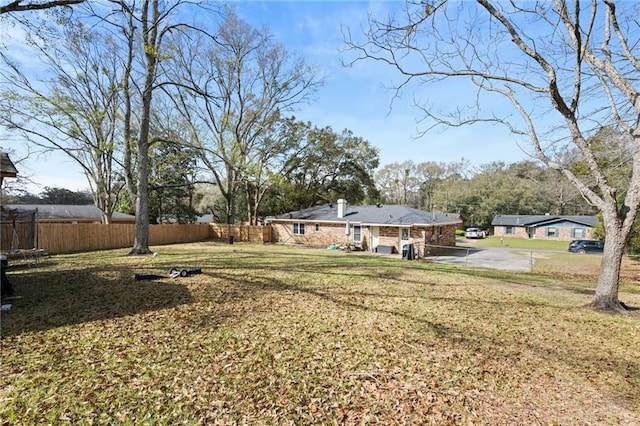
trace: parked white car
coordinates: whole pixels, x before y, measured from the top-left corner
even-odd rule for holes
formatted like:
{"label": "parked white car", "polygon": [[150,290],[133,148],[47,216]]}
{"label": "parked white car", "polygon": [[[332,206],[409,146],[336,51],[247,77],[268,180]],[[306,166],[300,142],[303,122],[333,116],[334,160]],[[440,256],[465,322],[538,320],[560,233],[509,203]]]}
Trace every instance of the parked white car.
{"label": "parked white car", "polygon": [[481,239],[485,238],[485,232],[482,230],[478,228],[467,228],[465,232],[465,238],[472,239]]}

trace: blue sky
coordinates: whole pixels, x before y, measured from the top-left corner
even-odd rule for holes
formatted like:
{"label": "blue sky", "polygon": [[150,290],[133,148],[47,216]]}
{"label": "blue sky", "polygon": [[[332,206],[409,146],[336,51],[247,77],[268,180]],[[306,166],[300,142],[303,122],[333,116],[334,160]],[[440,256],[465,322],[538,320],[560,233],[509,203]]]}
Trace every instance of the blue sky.
{"label": "blue sky", "polygon": [[[369,13],[382,16],[392,9],[402,7],[403,1],[235,1],[231,3],[239,15],[255,27],[267,26],[276,41],[282,43],[288,50],[303,55],[308,62],[318,65],[326,77],[326,83],[318,92],[314,102],[302,106],[295,114],[297,118],[308,121],[319,127],[330,126],[336,131],[349,128],[355,136],[362,137],[379,149],[381,166],[394,162],[411,160],[417,163],[425,161],[450,162],[466,158],[473,166],[500,160],[509,163],[520,161],[528,157],[503,128],[487,125],[434,130],[418,139],[420,111],[412,105],[414,96],[428,97],[433,104],[450,107],[465,102],[464,87],[417,87],[392,101],[393,92],[384,87],[399,77],[393,69],[371,61],[359,62],[352,67],[343,67],[342,61],[349,58],[350,52],[344,52],[343,29],[348,28],[355,35],[361,35]],[[45,186],[58,186],[74,190],[87,189],[88,185],[79,168],[62,156],[52,154],[45,157],[31,159],[23,166],[34,182],[28,189],[36,194]],[[60,162],[63,167],[47,167]]]}
{"label": "blue sky", "polygon": [[367,22],[368,12],[382,17],[391,9],[402,7],[403,1],[240,1],[232,3],[240,15],[254,26],[267,25],[276,39],[293,51],[301,53],[307,61],[320,65],[327,74],[327,82],[317,95],[316,102],[302,107],[297,116],[320,126],[328,125],[339,131],[346,127],[380,149],[380,165],[408,160],[416,162],[429,161],[447,162],[459,160],[463,157],[476,165],[501,160],[510,163],[528,158],[504,129],[489,124],[453,129],[436,129],[417,140],[417,135],[424,125],[419,123],[421,112],[413,106],[414,94],[425,99],[425,93],[432,103],[455,107],[458,102],[468,103],[462,87],[418,87],[415,92],[404,91],[401,98],[393,100],[393,92],[386,88],[399,77],[392,68],[370,61],[360,62],[349,68],[342,65],[342,60],[352,58],[353,54],[345,50],[343,30],[348,27],[353,35],[360,35]]}

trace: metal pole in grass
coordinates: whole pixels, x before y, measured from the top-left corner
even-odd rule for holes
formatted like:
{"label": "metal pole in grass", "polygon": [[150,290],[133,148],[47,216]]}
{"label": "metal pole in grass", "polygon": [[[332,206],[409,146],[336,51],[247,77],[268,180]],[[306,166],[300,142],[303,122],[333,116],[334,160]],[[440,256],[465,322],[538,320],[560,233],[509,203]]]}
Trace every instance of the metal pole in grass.
{"label": "metal pole in grass", "polygon": [[529,272],[532,273],[533,269],[533,251],[531,251],[530,254],[530,267]]}

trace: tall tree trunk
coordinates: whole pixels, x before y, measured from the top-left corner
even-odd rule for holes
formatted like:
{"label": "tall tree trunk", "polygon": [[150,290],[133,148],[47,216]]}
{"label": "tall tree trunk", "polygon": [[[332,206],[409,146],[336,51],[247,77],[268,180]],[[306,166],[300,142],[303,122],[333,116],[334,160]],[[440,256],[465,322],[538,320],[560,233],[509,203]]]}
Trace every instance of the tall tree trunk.
{"label": "tall tree trunk", "polygon": [[137,159],[137,195],[135,203],[135,213],[136,217],[135,236],[134,243],[130,254],[147,254],[151,253],[149,246],[149,217],[148,194],[149,154],[149,128],[152,78],[150,69],[153,65],[149,64],[148,66],[145,90],[143,94],[143,109],[139,137],[137,147],[138,154]]}
{"label": "tall tree trunk", "polygon": [[137,195],[135,205],[136,223],[134,244],[129,254],[147,254],[151,253],[149,246],[149,229],[148,196],[148,166],[149,168],[148,153],[149,147],[147,142],[138,142],[137,187]]}
{"label": "tall tree trunk", "polygon": [[128,20],[129,18],[127,38],[127,60],[123,76],[123,87],[124,109],[123,125],[124,161],[124,176],[127,191],[131,202],[135,207],[137,196],[136,191],[135,178],[132,161],[133,155],[132,151],[133,147],[133,141],[131,125],[132,113],[130,83],[131,73],[133,65],[133,46],[135,30],[133,20],[133,15],[129,13]]}
{"label": "tall tree trunk", "polygon": [[230,165],[226,165],[227,169],[227,174],[228,178],[226,184],[227,188],[224,195],[226,199],[226,206],[227,224],[234,224],[235,222],[236,198],[236,173]]}
{"label": "tall tree trunk", "polygon": [[611,310],[622,312],[625,309],[618,299],[619,279],[621,267],[622,251],[618,248],[618,244],[608,242],[613,239],[608,235],[605,245],[614,245],[615,249],[609,248],[605,248],[602,259],[601,270],[598,280],[594,299],[590,305],[598,309]]}
{"label": "tall tree trunk", "polygon": [[258,218],[260,203],[261,203],[260,196],[260,192],[259,188],[255,188],[254,191],[251,208],[247,208],[251,216],[251,220],[249,224],[253,226],[258,226]]}
{"label": "tall tree trunk", "polygon": [[612,310],[618,312],[625,312],[626,308],[619,300],[619,282],[622,260],[627,240],[631,228],[623,226],[623,220],[617,216],[617,212],[609,212],[603,211],[603,220],[605,227],[606,237],[601,266],[601,270],[598,279],[594,299],[589,305],[597,309]]}
{"label": "tall tree trunk", "polygon": [[264,197],[268,190],[268,187],[265,185],[262,189],[257,188],[255,189],[253,203],[253,221],[250,225],[259,226],[259,215],[260,207],[264,198]]}
{"label": "tall tree trunk", "polygon": [[101,220],[103,224],[111,224],[112,222],[113,209],[112,204],[108,199],[106,200],[101,197],[98,200],[98,207],[101,211],[101,216],[102,216]]}
{"label": "tall tree trunk", "polygon": [[235,222],[235,198],[233,194],[229,193],[228,192],[227,199],[226,213],[227,219],[227,224],[234,224]]}
{"label": "tall tree trunk", "polygon": [[157,39],[159,9],[158,0],[152,0],[151,11],[153,17],[149,20],[149,0],[144,2],[142,13],[142,35],[146,62],[145,81],[142,97],[142,111],[138,141],[137,187],[135,240],[130,254],[151,254],[149,247],[149,219],[148,190],[150,126],[151,105],[155,78],[158,52]]}
{"label": "tall tree trunk", "polygon": [[249,182],[245,182],[245,200],[247,208],[246,214],[247,214],[246,218],[249,225],[253,225],[252,212],[253,214],[253,208],[251,192],[251,186]]}

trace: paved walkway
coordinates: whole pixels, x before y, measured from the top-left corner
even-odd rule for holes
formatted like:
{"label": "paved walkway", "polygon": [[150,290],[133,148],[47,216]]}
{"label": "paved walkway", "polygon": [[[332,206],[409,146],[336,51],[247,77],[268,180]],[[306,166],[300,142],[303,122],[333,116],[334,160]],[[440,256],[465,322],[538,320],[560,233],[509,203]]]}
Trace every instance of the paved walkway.
{"label": "paved walkway", "polygon": [[531,271],[533,259],[532,260],[531,252],[523,249],[503,248],[478,248],[470,247],[466,248],[460,247],[451,254],[435,256],[428,256],[427,259],[437,262],[445,263],[449,263],[474,267],[480,267],[504,270],[523,271]]}
{"label": "paved walkway", "polygon": [[463,240],[457,243],[457,248],[446,255],[428,256],[428,259],[436,262],[457,264],[466,266],[518,271],[531,271],[534,261],[531,254],[531,250],[514,248],[496,247],[475,247],[475,240]]}

